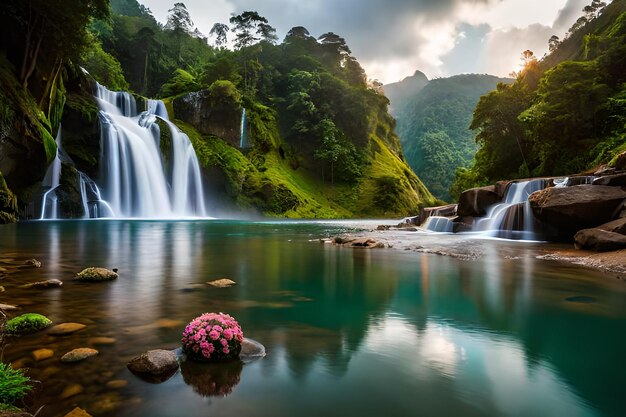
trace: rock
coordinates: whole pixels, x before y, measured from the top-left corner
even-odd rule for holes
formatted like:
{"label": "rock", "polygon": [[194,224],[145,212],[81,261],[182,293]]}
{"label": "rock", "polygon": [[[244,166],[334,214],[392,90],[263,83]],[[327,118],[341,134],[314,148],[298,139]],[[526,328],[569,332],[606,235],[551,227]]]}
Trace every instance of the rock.
{"label": "rock", "polygon": [[109,393],[99,397],[91,404],[90,409],[93,413],[97,415],[101,414],[118,415],[117,413],[112,413],[122,405],[122,400],[118,393]]}
{"label": "rock", "polygon": [[41,289],[62,287],[63,283],[63,282],[57,279],[48,279],[50,280],[41,281],[22,285],[18,288],[25,288],[23,289],[34,288]]}
{"label": "rock", "polygon": [[18,308],[18,307],[13,305],[5,304],[0,303],[0,310],[4,310],[5,311],[10,310],[14,310]]}
{"label": "rock", "polygon": [[206,283],[209,285],[219,288],[224,288],[236,285],[236,282],[233,281],[229,279],[219,279],[212,281]]}
{"label": "rock", "polygon": [[486,187],[482,187],[470,189],[463,192],[460,197],[457,209],[457,214],[462,217],[464,216],[479,217],[484,216],[488,207],[501,201],[502,197],[497,192],[496,186],[488,186]]}
{"label": "rock", "polygon": [[44,348],[40,349],[38,349],[32,352],[33,358],[34,356],[35,361],[41,361],[47,359],[48,359],[54,356],[54,351],[50,349]]}
{"label": "rock", "polygon": [[596,228],[599,229],[612,232],[617,233],[624,235],[626,235],[626,218],[621,218],[601,225]]}
{"label": "rock", "polygon": [[355,247],[375,247],[377,243],[375,240],[368,238],[358,238],[356,239],[355,239],[350,242],[350,246]]}
{"label": "rock", "polygon": [[435,207],[431,207],[423,208],[419,216],[422,224],[431,216],[452,217],[456,216],[458,204],[450,204],[448,205],[441,206]]}
{"label": "rock", "polygon": [[612,161],[615,168],[620,170],[625,169],[626,169],[626,151],[625,151],[614,157]]}
{"label": "rock", "polygon": [[49,328],[48,334],[57,336],[66,335],[76,332],[85,328],[86,325],[78,323],[62,323]]}
{"label": "rock", "polygon": [[98,355],[100,353],[96,350],[91,348],[78,348],[70,351],[65,354],[61,357],[61,362],[66,363],[76,362],[84,360],[90,357]]}
{"label": "rock", "polygon": [[150,350],[131,360],[126,366],[132,373],[149,382],[158,383],[163,382],[170,378],[177,370],[179,366],[176,355],[173,351],[163,350]]}
{"label": "rock", "polygon": [[65,387],[60,396],[60,399],[63,400],[79,394],[83,392],[84,390],[83,386],[79,384],[72,384]]}
{"label": "rock", "polygon": [[116,343],[116,339],[109,337],[94,337],[88,339],[88,343],[94,345],[111,345]]}
{"label": "rock", "polygon": [[16,407],[9,406],[5,406],[3,403],[3,405],[5,409],[2,411],[0,411],[0,417],[33,417],[33,415]]}
{"label": "rock", "polygon": [[402,219],[402,221],[395,226],[398,228],[406,228],[410,227],[417,226],[421,223],[421,216],[417,216],[409,217]]}
{"label": "rock", "polygon": [[36,268],[40,268],[41,266],[41,262],[33,258],[32,258],[30,259],[29,259],[24,262],[24,265],[29,266],[35,267]]}
{"label": "rock", "polygon": [[107,382],[106,387],[112,389],[118,389],[126,387],[128,385],[128,381],[119,379],[121,380],[114,380]]}
{"label": "rock", "polygon": [[89,282],[108,281],[114,280],[118,278],[118,274],[108,269],[99,267],[90,267],[83,270],[76,275],[75,279],[81,281]]}
{"label": "rock", "polygon": [[65,417],[92,417],[91,415],[84,410],[78,407],[75,408],[64,416]]}
{"label": "rock", "polygon": [[6,332],[13,334],[30,334],[44,329],[53,323],[48,318],[42,315],[34,313],[26,313],[9,320],[6,324]]}
{"label": "rock", "polygon": [[613,220],[621,208],[626,197],[626,192],[620,188],[600,185],[581,185],[577,186],[558,188],[552,187],[531,194],[529,201],[535,216],[540,220],[556,228],[561,235],[571,236],[578,230],[595,227]]}
{"label": "rock", "polygon": [[389,230],[391,226],[389,225],[378,225],[376,230],[383,231]]}
{"label": "rock", "polygon": [[604,176],[597,178],[591,183],[594,185],[617,186],[626,186],[626,173],[620,173],[622,174],[617,174]]}
{"label": "rock", "polygon": [[576,249],[588,249],[600,252],[605,252],[623,249],[626,249],[626,236],[621,234],[599,229],[585,229],[578,232],[574,237]]}

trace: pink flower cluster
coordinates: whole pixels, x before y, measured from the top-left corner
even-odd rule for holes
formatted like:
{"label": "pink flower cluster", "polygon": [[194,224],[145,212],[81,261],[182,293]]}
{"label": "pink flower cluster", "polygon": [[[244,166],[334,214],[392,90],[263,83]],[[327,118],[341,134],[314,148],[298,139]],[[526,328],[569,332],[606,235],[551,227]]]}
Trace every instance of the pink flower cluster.
{"label": "pink flower cluster", "polygon": [[241,344],[243,341],[243,333],[241,327],[234,318],[227,314],[221,313],[205,313],[190,322],[184,330],[182,339],[181,339],[183,350],[187,355],[194,359],[202,361],[219,361],[237,358],[241,350]]}

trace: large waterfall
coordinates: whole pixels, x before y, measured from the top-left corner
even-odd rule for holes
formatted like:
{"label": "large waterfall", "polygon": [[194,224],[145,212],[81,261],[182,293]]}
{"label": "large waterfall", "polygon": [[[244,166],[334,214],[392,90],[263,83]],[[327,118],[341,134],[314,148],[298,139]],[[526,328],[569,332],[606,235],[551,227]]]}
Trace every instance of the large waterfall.
{"label": "large waterfall", "polygon": [[41,220],[48,219],[58,219],[58,197],[56,193],[60,183],[61,164],[60,155],[59,157],[62,135],[61,130],[61,126],[59,126],[55,141],[57,146],[56,154],[54,159],[48,168],[42,184],[47,189],[43,195],[42,200],[42,205],[40,217]]}
{"label": "large waterfall", "polygon": [[[165,107],[161,101],[148,100],[147,111],[137,115],[136,104],[133,96],[125,92],[113,92],[98,84],[96,97],[100,110],[101,134],[101,174],[99,184],[102,191],[102,199],[108,201],[109,215],[114,217],[165,218],[194,217],[206,217],[205,201],[199,165],[194,149],[188,137],[169,121]],[[162,142],[157,117],[163,120],[168,126],[170,143]]]}

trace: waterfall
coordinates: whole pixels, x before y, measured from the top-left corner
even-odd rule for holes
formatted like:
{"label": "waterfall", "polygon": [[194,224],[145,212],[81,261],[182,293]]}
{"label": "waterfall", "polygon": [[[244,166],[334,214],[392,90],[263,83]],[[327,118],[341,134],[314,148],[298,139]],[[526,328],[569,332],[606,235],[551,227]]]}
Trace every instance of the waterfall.
{"label": "waterfall", "polygon": [[242,149],[249,148],[250,146],[249,141],[246,134],[247,128],[247,122],[246,109],[244,108],[243,107],[241,119],[240,134],[240,148]]}
{"label": "waterfall", "polygon": [[79,176],[79,185],[81,196],[81,200],[84,213],[83,218],[116,217],[115,214],[109,204],[101,198],[101,193],[96,183],[86,174],[78,170]]}
{"label": "waterfall", "polygon": [[441,216],[429,216],[423,226],[426,230],[434,232],[447,233],[453,233],[453,222],[449,218]]}
{"label": "waterfall", "polygon": [[496,204],[489,208],[485,217],[477,221],[474,227],[474,231],[480,231],[490,236],[509,238],[519,238],[527,240],[536,240],[537,236],[535,232],[535,220],[529,203],[527,198],[534,192],[544,189],[548,182],[542,178],[537,180],[526,181],[509,184],[502,203]]}
{"label": "waterfall", "polygon": [[58,219],[58,198],[56,194],[56,190],[60,183],[61,163],[59,155],[59,149],[61,145],[61,139],[62,137],[61,130],[60,124],[58,130],[55,140],[57,147],[55,158],[49,167],[45,175],[42,185],[49,189],[43,194],[40,220],[49,219]]}
{"label": "waterfall", "polygon": [[[163,218],[190,217],[206,217],[204,196],[199,165],[195,152],[189,138],[168,120],[167,112],[162,101],[149,100],[147,104],[148,110],[138,115],[133,96],[125,92],[112,92],[97,84],[96,98],[100,109],[101,135],[101,165],[100,188],[103,196],[98,201],[106,200],[111,213],[118,217]],[[162,143],[157,117],[165,121],[169,127],[171,144]]]}

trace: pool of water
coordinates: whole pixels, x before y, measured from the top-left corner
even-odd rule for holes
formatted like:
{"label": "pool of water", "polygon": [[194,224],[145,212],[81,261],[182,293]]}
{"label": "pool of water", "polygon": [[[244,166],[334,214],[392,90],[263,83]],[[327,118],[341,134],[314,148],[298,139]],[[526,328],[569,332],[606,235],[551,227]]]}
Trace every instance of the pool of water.
{"label": "pool of water", "polygon": [[[358,223],[194,221],[61,221],[25,223],[0,227],[0,262],[15,263],[33,257],[43,262],[41,268],[22,268],[1,279],[0,303],[17,304],[21,308],[8,316],[30,311],[45,314],[56,323],[77,322],[88,325],[83,331],[59,338],[42,332],[9,340],[3,358],[26,369],[31,377],[41,382],[27,404],[34,410],[45,404],[40,416],[62,416],[78,405],[95,416],[349,416],[626,416],[624,357],[626,350],[626,290],[623,282],[594,271],[534,258],[538,245],[489,241],[481,242],[483,256],[474,261],[394,249],[355,249],[320,243],[319,239],[353,229]],[[176,349],[185,324],[199,314],[218,310],[236,316],[246,336],[264,344],[268,356],[250,363],[204,368],[186,367],[162,384],[145,383],[124,367],[129,359],[151,348]],[[89,284],[72,281],[73,274],[88,266],[118,268],[120,276],[115,282]],[[96,347],[100,355],[72,365],[59,362],[61,355],[77,347]],[[60,289],[19,289],[18,285],[51,278],[65,281]],[[204,284],[220,277],[237,281],[235,287],[218,289]],[[32,352],[45,347],[55,352],[51,358],[35,362]],[[513,250],[515,257],[502,257],[501,249]],[[98,344],[97,337],[110,337],[109,344]],[[70,387],[77,393],[68,397]]]}

